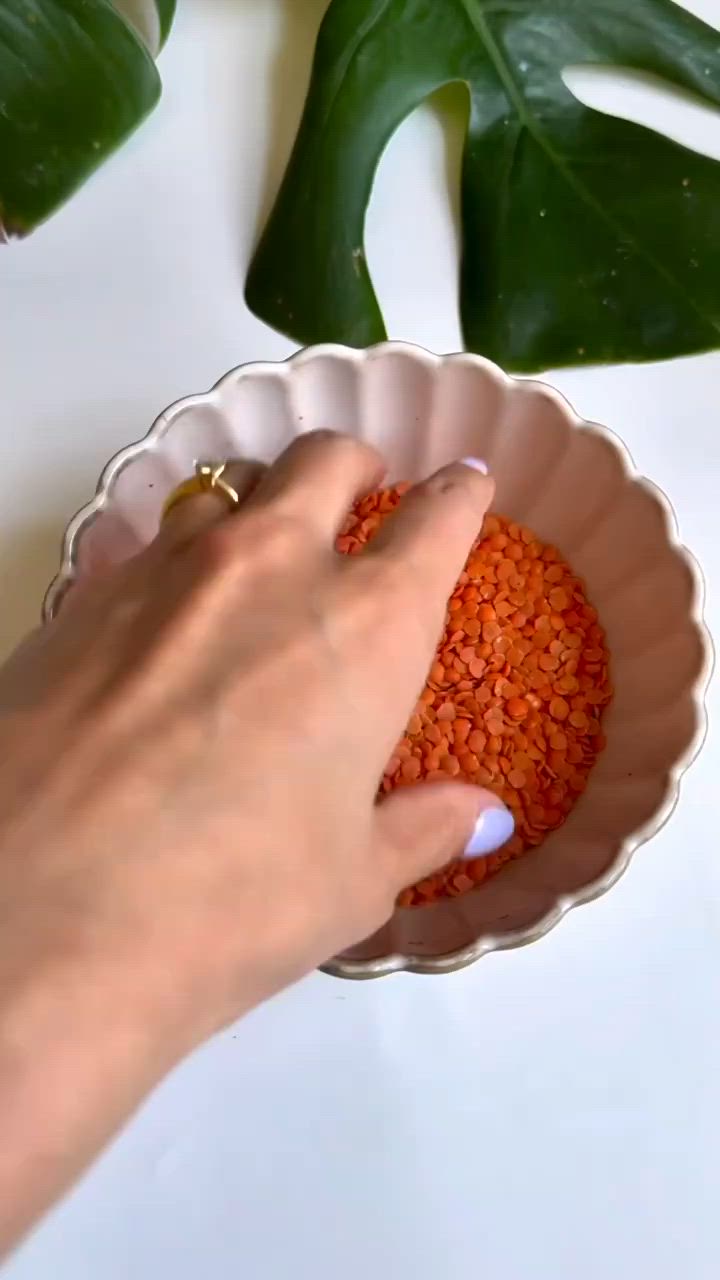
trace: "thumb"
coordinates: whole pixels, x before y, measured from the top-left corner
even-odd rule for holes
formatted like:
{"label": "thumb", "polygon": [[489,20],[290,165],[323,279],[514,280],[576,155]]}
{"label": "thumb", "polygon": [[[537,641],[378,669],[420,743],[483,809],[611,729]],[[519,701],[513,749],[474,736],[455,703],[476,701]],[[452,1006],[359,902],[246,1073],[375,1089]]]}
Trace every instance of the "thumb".
{"label": "thumb", "polygon": [[380,845],[389,862],[388,873],[399,891],[445,865],[457,856],[478,857],[489,854],[504,845],[514,833],[514,818],[504,804],[492,792],[473,786],[449,782],[403,787],[393,792],[378,806],[377,817],[380,828]]}

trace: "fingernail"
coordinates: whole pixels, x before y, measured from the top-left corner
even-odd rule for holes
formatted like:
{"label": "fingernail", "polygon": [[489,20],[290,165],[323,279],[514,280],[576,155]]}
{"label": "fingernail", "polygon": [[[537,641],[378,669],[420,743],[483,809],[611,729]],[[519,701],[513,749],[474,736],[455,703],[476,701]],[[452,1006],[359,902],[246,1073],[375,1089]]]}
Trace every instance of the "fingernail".
{"label": "fingernail", "polygon": [[513,816],[499,800],[496,804],[484,810],[479,816],[472,836],[464,852],[466,858],[482,857],[496,851],[512,837],[515,827]]}
{"label": "fingernail", "polygon": [[481,459],[473,457],[467,457],[460,460],[461,464],[471,468],[487,476],[489,473],[489,468],[486,462]]}

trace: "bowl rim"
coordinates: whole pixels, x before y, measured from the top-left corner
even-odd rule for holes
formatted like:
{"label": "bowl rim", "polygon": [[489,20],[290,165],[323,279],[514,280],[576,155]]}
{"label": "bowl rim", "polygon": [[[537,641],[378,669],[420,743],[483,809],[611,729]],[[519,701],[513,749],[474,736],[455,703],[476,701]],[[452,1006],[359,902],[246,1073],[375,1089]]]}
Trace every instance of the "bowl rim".
{"label": "bowl rim", "polygon": [[79,544],[85,530],[109,504],[118,476],[141,454],[156,449],[177,418],[190,408],[220,401],[225,388],[251,376],[290,376],[293,369],[318,358],[330,357],[359,365],[390,353],[405,355],[433,370],[448,362],[465,362],[483,371],[504,387],[538,388],[552,400],[570,425],[602,436],[619,455],[626,477],[650,494],[663,510],[668,543],[689,571],[694,583],[693,604],[690,617],[703,651],[703,665],[691,689],[697,714],[697,729],[692,741],[668,773],[666,794],[660,809],[641,827],[618,845],[616,855],[606,872],[590,884],[558,898],[553,907],[531,925],[505,934],[484,933],[468,946],[439,956],[426,957],[411,953],[396,952],[368,960],[355,960],[337,956],[320,967],[322,972],[334,977],[357,980],[373,979],[400,972],[419,974],[448,974],[467,967],[489,953],[526,946],[548,934],[570,910],[603,896],[625,873],[637,849],[664,828],[679,803],[681,779],[697,757],[708,735],[707,691],[715,665],[715,648],[705,620],[706,581],[697,560],[681,540],[676,512],[666,492],[639,472],[626,445],[612,429],[580,417],[566,396],[542,379],[511,376],[485,357],[467,352],[436,354],[416,344],[389,340],[364,349],[329,343],[308,346],[279,361],[247,361],[230,369],[208,391],[179,398],[162,411],[142,437],[114,453],[101,472],[94,496],[72,516],[62,537],[60,566],[45,595],[42,608],[43,623],[52,619],[75,576]]}

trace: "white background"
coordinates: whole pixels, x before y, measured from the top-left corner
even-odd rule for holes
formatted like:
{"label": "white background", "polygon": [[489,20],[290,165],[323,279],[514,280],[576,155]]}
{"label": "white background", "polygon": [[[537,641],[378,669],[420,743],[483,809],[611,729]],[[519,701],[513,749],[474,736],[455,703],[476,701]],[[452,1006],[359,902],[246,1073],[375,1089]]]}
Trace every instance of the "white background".
{"label": "white background", "polygon": [[[122,1280],[133,1277],[379,1280],[612,1280],[637,1274],[659,1280],[709,1280],[720,1271],[720,900],[718,691],[713,692],[710,740],[687,780],[678,814],[606,898],[573,914],[547,939],[525,950],[490,957],[470,971],[440,979],[403,976],[360,986],[315,975],[223,1035],[177,1071],[86,1179],[7,1266],[8,1280]],[[66,519],[91,493],[102,464],[119,446],[141,435],[165,403],[208,386],[229,367],[246,360],[284,357],[291,346],[248,314],[242,299],[243,276],[262,212],[274,192],[297,121],[322,0],[181,0],[177,28],[161,62],[166,97],[147,127],[48,226],[0,254],[0,650],[35,623]],[[671,494],[686,538],[709,578],[708,622],[720,635],[720,354],[655,367],[592,370],[550,375],[582,413],[620,431],[640,467]],[[458,139],[440,115],[427,108],[402,127],[383,161],[368,223],[368,256],[393,335],[445,351],[460,345],[455,296],[455,236],[447,199],[447,170],[457,172]],[[576,82],[587,99],[650,121],[720,158],[720,117],[697,107],[658,101],[647,91],[588,76]],[[693,0],[696,12],[718,23],[718,0]]]}

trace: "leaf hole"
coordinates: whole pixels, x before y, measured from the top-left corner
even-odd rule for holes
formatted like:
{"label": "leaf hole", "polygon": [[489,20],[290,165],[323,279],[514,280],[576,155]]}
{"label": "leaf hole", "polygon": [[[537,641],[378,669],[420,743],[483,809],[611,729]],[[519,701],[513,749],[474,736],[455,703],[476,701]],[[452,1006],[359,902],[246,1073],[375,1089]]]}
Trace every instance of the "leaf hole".
{"label": "leaf hole", "polygon": [[448,348],[448,317],[454,317],[452,345],[462,347],[458,300],[458,258],[461,222],[460,194],[462,161],[468,126],[471,96],[463,83],[451,83],[438,90],[404,120],[385,148],[375,178],[365,222],[365,245],[371,278],[386,321],[389,336],[417,341],[430,347]]}
{"label": "leaf hole", "polygon": [[160,42],[160,25],[154,0],[114,0],[115,7],[120,13],[136,30],[152,53],[156,55]]}
{"label": "leaf hole", "polygon": [[563,80],[570,92],[584,105],[601,112],[651,129],[694,151],[720,160],[720,109],[706,103],[689,91],[674,86],[658,76],[628,68],[619,68],[596,65],[567,66],[563,72]]}

